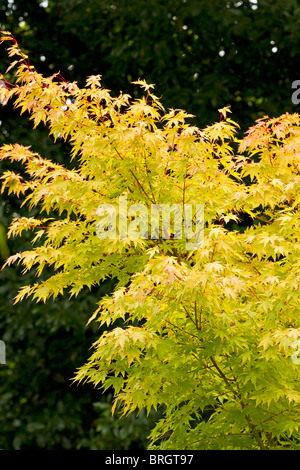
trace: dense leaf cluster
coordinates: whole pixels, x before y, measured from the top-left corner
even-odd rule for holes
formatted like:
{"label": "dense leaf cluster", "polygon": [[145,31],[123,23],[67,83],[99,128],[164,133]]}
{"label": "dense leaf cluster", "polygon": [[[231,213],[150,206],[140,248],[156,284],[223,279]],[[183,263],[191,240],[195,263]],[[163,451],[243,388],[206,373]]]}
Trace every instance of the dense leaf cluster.
{"label": "dense leaf cluster", "polygon": [[[170,449],[299,449],[299,365],[291,359],[294,341],[300,336],[299,319],[299,142],[300,130],[298,114],[285,114],[276,119],[262,118],[250,129],[242,140],[236,138],[238,125],[228,117],[229,108],[220,109],[220,121],[201,130],[187,123],[190,115],[179,109],[165,110],[149,84],[142,80],[137,82],[146,92],[141,99],[132,99],[125,93],[114,98],[102,85],[100,76],[90,76],[83,88],[67,82],[57,73],[46,79],[33,68],[10,33],[3,33],[2,41],[13,41],[8,53],[16,60],[12,63],[15,80],[0,91],[5,100],[12,99],[21,112],[28,111],[36,127],[42,120],[54,138],[68,140],[75,165],[73,169],[55,163],[20,145],[3,145],[0,151],[1,160],[21,163],[26,168],[26,178],[8,169],[2,177],[2,189],[25,195],[28,208],[39,208],[38,216],[17,218],[11,223],[9,235],[17,235],[26,230],[34,230],[33,247],[9,257],[6,266],[18,260],[27,272],[34,267],[40,276],[50,266],[56,271],[44,280],[21,288],[16,301],[29,297],[44,302],[67,291],[73,296],[108,279],[118,279],[114,292],[102,299],[90,321],[96,320],[103,328],[108,328],[94,344],[94,353],[78,371],[75,379],[113,390],[115,398],[113,409],[120,404],[124,414],[134,411],[165,408],[164,415],[151,432],[151,448]],[[175,239],[131,237],[99,239],[96,232],[99,205],[109,203],[118,210],[118,198],[126,195],[129,204],[139,203],[149,208],[153,204],[205,204],[204,242],[200,250],[187,251],[184,239]],[[245,231],[237,230],[239,221],[245,214],[255,222]],[[214,410],[209,420],[203,419],[203,412]]]}

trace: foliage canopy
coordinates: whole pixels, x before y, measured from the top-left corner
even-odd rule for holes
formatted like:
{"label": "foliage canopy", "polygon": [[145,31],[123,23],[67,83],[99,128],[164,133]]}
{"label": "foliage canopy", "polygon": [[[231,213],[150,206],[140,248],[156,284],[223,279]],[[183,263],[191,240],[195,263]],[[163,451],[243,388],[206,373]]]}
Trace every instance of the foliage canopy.
{"label": "foliage canopy", "polygon": [[[56,138],[70,141],[74,170],[53,162],[18,144],[1,146],[0,158],[22,163],[28,176],[24,178],[10,170],[2,176],[2,190],[25,195],[28,208],[37,207],[42,216],[15,218],[9,229],[9,236],[21,235],[24,230],[34,230],[33,248],[8,257],[6,266],[18,260],[27,272],[34,266],[39,276],[48,265],[56,270],[48,279],[22,288],[16,298],[17,302],[28,296],[43,302],[67,291],[74,297],[86,286],[91,287],[111,277],[118,280],[113,294],[102,299],[90,320],[108,329],[94,345],[94,353],[76,374],[76,381],[86,381],[113,391],[115,398],[114,408],[120,404],[123,413],[166,406],[165,414],[151,431],[149,448],[172,449],[299,449],[300,365],[291,360],[293,345],[299,336],[299,253],[300,249],[299,206],[299,144],[300,130],[298,114],[285,114],[277,118],[264,117],[251,127],[241,141],[236,138],[238,125],[228,117],[229,108],[220,109],[220,121],[201,130],[187,123],[189,116],[184,110],[170,109],[166,111],[150,85],[142,80],[136,82],[145,92],[142,98],[133,100],[125,93],[113,98],[109,90],[102,88],[100,75],[89,76],[83,89],[65,81],[59,73],[45,78],[35,70],[11,33],[2,32],[2,41],[13,41],[8,53],[13,59],[10,69],[14,70],[15,82],[0,90],[1,98],[14,99],[15,106],[29,113],[35,127],[42,121]],[[130,204],[190,204],[203,203],[205,208],[204,242],[200,250],[186,251],[184,239],[146,239],[129,237],[99,239],[96,233],[99,204],[113,204],[118,211],[118,197],[125,194]],[[239,230],[239,221],[246,216],[254,221],[245,231]],[[207,421],[202,414],[209,409],[213,412]],[[49,217],[50,210],[56,212],[57,217]]]}

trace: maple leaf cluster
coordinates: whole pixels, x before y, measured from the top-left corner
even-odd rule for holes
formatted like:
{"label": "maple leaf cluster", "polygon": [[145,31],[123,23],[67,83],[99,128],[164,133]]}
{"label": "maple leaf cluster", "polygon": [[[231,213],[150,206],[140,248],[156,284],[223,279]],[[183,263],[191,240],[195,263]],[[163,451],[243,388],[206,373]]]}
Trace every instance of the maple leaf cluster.
{"label": "maple leaf cluster", "polygon": [[[49,136],[69,142],[75,169],[70,170],[35,153],[31,148],[7,144],[0,149],[0,159],[23,164],[26,175],[19,175],[10,170],[1,175],[2,189],[23,197],[29,209],[38,208],[41,217],[14,218],[10,227],[9,236],[21,235],[24,230],[33,230],[32,249],[10,256],[5,263],[21,262],[25,271],[35,269],[40,276],[45,266],[54,268],[48,279],[22,288],[16,297],[17,302],[28,296],[44,302],[68,291],[71,296],[108,278],[117,279],[115,290],[101,300],[90,320],[108,328],[95,344],[92,356],[76,373],[76,382],[86,381],[115,392],[114,410],[119,403],[123,414],[142,409],[165,408],[164,416],[151,432],[149,447],[153,449],[299,449],[300,403],[300,365],[292,360],[293,346],[300,336],[299,314],[300,310],[300,191],[300,119],[298,114],[285,114],[275,119],[266,116],[255,123],[241,140],[237,137],[239,126],[228,116],[229,108],[220,109],[220,121],[201,130],[189,124],[190,115],[183,110],[165,110],[159,98],[152,93],[153,87],[142,80],[134,82],[143,89],[144,96],[138,100],[121,93],[116,97],[101,87],[101,75],[88,77],[85,89],[65,81],[59,73],[46,78],[37,72],[10,33],[3,31],[1,41],[10,41],[9,56],[17,56],[8,69],[14,78],[10,81],[1,76],[0,100],[4,103],[12,102],[22,112],[27,112],[35,127],[42,123],[49,129]],[[99,239],[96,233],[98,205],[111,204],[118,210],[118,197],[126,195],[129,204],[141,204],[148,208],[155,204],[205,204],[204,240],[200,249],[187,251],[184,239],[130,237]],[[253,221],[249,227],[242,225],[245,215]],[[203,412],[212,410],[210,420],[204,419]]]}

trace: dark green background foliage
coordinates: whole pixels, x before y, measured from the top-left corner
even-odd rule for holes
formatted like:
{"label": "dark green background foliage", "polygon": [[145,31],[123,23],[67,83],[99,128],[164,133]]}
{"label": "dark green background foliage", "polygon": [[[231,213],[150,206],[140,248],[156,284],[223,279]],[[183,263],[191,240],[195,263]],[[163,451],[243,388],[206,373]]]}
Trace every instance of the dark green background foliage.
{"label": "dark green background foliage", "polygon": [[[296,74],[299,69],[300,9],[296,0],[239,0],[122,0],[118,1],[84,0],[45,1],[1,0],[0,5],[0,29],[11,31],[38,71],[47,75],[60,71],[67,81],[76,81],[82,87],[88,75],[102,74],[103,86],[118,94],[120,90],[132,94],[136,93],[130,82],[140,77],[156,85],[156,95],[162,96],[165,107],[182,108],[195,115],[194,123],[202,128],[218,119],[218,108],[229,105],[243,132],[258,118],[266,114],[272,116],[299,111],[291,100],[291,83],[300,78]],[[80,387],[71,384],[75,369],[86,362],[92,342],[100,335],[94,326],[84,327],[101,295],[111,291],[114,283],[110,280],[98,288],[82,293],[75,299],[64,298],[45,305],[25,301],[14,306],[13,299],[20,287],[35,280],[33,272],[23,277],[19,267],[10,267],[0,273],[0,338],[7,342],[7,366],[0,365],[0,449],[42,448],[57,449],[91,448],[106,449],[145,448],[147,431],[158,415],[131,417],[119,421],[110,415],[110,394],[102,394],[87,385]],[[10,106],[0,108],[0,143],[18,143],[30,146],[44,157],[68,165],[68,145],[60,141],[55,144],[41,124],[34,132],[29,121]],[[21,202],[5,193],[0,198],[0,221],[7,227],[15,214],[28,215]],[[29,247],[29,234],[20,239],[9,240],[8,245],[12,254]],[[4,72],[10,62],[2,45],[0,51],[0,72]],[[9,167],[1,163],[0,174]],[[8,253],[2,248],[2,258]],[[2,238],[0,246],[6,245]]]}

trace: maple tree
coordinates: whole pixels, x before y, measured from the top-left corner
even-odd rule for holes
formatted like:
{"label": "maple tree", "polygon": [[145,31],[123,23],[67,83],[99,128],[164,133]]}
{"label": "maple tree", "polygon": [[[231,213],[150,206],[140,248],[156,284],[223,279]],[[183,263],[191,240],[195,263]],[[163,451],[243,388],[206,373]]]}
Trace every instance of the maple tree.
{"label": "maple tree", "polygon": [[[68,82],[58,73],[45,78],[35,70],[11,33],[2,31],[1,41],[13,41],[8,50],[15,79],[13,83],[0,76],[7,86],[0,89],[0,99],[6,102],[11,98],[22,113],[28,112],[35,128],[42,122],[56,140],[62,139],[71,143],[72,170],[42,157],[28,147],[6,144],[0,150],[0,158],[24,164],[27,177],[6,170],[2,177],[2,190],[25,196],[25,204],[30,208],[39,208],[41,216],[15,218],[9,227],[9,236],[21,235],[24,230],[33,230],[32,249],[10,256],[5,264],[22,263],[25,273],[35,267],[38,276],[46,266],[52,266],[56,272],[46,280],[22,287],[16,298],[16,302],[30,296],[37,301],[46,301],[68,291],[71,296],[108,278],[117,279],[114,292],[102,299],[90,320],[108,328],[94,345],[94,351],[89,360],[76,372],[76,382],[87,381],[114,392],[114,406],[124,414],[165,406],[163,418],[157,422],[150,435],[149,449],[299,449],[300,365],[291,358],[300,335],[299,318],[300,242],[299,215],[299,156],[300,120],[298,114],[285,114],[277,118],[264,117],[250,128],[243,139],[237,139],[238,125],[229,117],[229,108],[220,109],[220,121],[201,130],[187,122],[191,116],[182,110],[172,109],[166,111],[150,85],[143,80],[135,82],[145,91],[143,98],[133,100],[125,93],[113,98],[110,91],[101,87],[101,75],[88,76],[84,89]],[[118,198],[125,195],[130,204],[142,204],[149,209],[154,204],[204,204],[205,220],[203,244],[200,249],[187,251],[184,238],[155,239],[131,236],[99,238],[95,230],[101,218],[98,211],[99,205],[110,204],[118,211]],[[248,227],[241,229],[240,222],[246,216],[253,221]],[[212,411],[209,420],[203,417],[204,411]]]}

